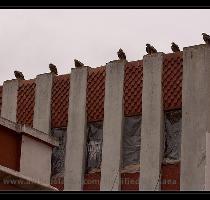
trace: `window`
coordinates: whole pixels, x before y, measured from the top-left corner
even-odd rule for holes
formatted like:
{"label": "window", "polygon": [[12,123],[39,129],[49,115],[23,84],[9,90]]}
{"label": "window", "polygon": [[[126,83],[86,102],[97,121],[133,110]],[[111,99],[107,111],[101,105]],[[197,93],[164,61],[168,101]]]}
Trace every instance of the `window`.
{"label": "window", "polygon": [[177,162],[180,160],[181,142],[181,121],[182,117],[181,110],[175,110],[177,111],[173,111],[167,112],[165,114],[165,145],[164,158],[164,162],[168,163],[172,163]]}
{"label": "window", "polygon": [[93,123],[89,123],[87,126],[87,145],[86,166],[86,170],[88,173],[100,171],[101,164],[102,158],[102,151],[103,133],[103,122],[95,122]]}
{"label": "window", "polygon": [[139,171],[140,156],[141,130],[141,116],[133,116],[131,117],[125,117],[124,122],[123,140],[122,147],[122,172],[132,172]]}

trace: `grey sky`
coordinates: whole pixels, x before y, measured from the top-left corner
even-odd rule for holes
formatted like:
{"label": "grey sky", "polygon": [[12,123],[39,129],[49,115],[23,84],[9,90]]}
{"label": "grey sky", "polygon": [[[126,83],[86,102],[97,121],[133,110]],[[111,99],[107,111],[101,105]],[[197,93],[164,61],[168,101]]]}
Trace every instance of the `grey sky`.
{"label": "grey sky", "polygon": [[35,78],[37,74],[45,73],[49,71],[48,66],[50,62],[54,63],[58,68],[59,74],[68,74],[74,65],[73,60],[75,57],[91,67],[97,67],[117,58],[116,53],[120,47],[124,50],[129,61],[142,59],[145,54],[145,44],[150,43],[156,47],[158,51],[167,53],[171,52],[170,45],[172,41],[176,42],[181,48],[192,45],[203,43],[201,33],[205,32],[210,34],[210,26],[207,26],[210,16],[210,10],[204,10],[166,9],[135,9],[117,9],[81,10],[65,9],[67,10],[51,9],[7,10],[1,9],[0,14],[0,85],[6,80],[14,78],[13,72],[15,69],[23,71],[26,79]]}

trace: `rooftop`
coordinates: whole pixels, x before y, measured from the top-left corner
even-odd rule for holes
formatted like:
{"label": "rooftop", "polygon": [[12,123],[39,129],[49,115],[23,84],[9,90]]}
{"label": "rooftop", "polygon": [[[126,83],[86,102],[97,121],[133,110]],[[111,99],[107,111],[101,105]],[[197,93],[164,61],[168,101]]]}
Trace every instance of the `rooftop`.
{"label": "rooftop", "polygon": [[[181,108],[182,90],[182,77],[183,59],[182,52],[164,54],[164,61],[162,81],[163,98],[164,110],[167,111]],[[143,74],[143,60],[139,60],[128,62],[125,67],[124,88],[124,115],[129,116],[140,115],[142,108],[141,98],[142,94]],[[104,112],[105,81],[105,66],[88,69],[87,92],[87,118],[88,122],[100,121],[103,120]],[[70,85],[70,74],[61,75],[55,76],[53,81],[51,109],[52,115],[51,123],[53,128],[60,127],[67,127],[68,113],[68,108]],[[33,121],[35,99],[35,88],[36,86],[35,79],[27,80],[21,81],[18,91],[17,114],[17,122],[20,124],[25,124],[32,127]],[[0,86],[0,109],[1,111],[2,97],[2,86]]]}

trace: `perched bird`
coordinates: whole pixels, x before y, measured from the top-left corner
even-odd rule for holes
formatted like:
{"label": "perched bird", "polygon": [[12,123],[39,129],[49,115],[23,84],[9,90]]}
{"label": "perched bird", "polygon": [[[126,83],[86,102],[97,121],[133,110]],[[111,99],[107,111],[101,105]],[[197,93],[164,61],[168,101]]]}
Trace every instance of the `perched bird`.
{"label": "perched bird", "polygon": [[53,64],[51,63],[49,64],[49,68],[51,72],[52,73],[58,75],[57,67]]}
{"label": "perched bird", "polygon": [[154,53],[157,53],[157,51],[152,45],[148,44],[146,44],[146,52],[150,55]]}
{"label": "perched bird", "polygon": [[210,44],[210,36],[205,33],[202,33],[203,37],[203,41],[204,40],[206,44]]}
{"label": "perched bird", "polygon": [[24,80],[25,79],[23,73],[19,71],[14,71],[14,74],[17,80],[18,79]]}
{"label": "perched bird", "polygon": [[75,68],[79,68],[84,67],[84,64],[78,60],[76,59],[74,59],[75,67]]}
{"label": "perched bird", "polygon": [[175,52],[180,52],[179,46],[173,42],[170,44],[172,44],[171,47],[172,51]]}
{"label": "perched bird", "polygon": [[121,61],[122,60],[126,60],[126,56],[122,49],[120,48],[118,52],[117,51],[118,57]]}

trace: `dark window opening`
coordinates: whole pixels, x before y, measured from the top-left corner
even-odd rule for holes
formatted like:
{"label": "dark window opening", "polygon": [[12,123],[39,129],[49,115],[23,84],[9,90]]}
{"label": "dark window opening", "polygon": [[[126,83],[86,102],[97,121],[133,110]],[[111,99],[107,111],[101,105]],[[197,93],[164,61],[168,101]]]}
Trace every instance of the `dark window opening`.
{"label": "dark window opening", "polygon": [[102,151],[103,133],[103,122],[95,122],[87,124],[87,136],[86,155],[86,173],[89,173],[100,172],[102,157]]}
{"label": "dark window opening", "polygon": [[66,139],[67,129],[65,128],[55,128],[53,129],[52,130],[51,135],[59,140],[59,146],[53,148],[51,162],[51,184],[53,185],[57,185],[62,184],[61,181],[63,181],[64,173],[65,155],[65,151]]}
{"label": "dark window opening", "polygon": [[170,111],[165,113],[164,119],[165,123],[165,140],[164,159],[164,163],[170,163],[172,164],[180,161],[181,145],[181,127],[182,115],[181,110],[176,110],[174,111]]}
{"label": "dark window opening", "polygon": [[124,120],[123,140],[122,145],[122,155],[121,172],[129,172],[133,173],[135,172],[139,172],[140,158],[140,154],[141,134],[141,116],[133,116],[131,117],[125,117]]}

